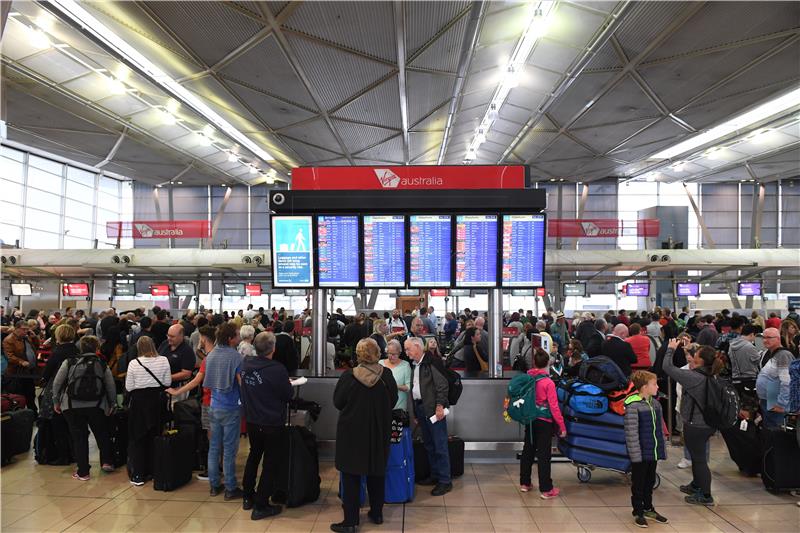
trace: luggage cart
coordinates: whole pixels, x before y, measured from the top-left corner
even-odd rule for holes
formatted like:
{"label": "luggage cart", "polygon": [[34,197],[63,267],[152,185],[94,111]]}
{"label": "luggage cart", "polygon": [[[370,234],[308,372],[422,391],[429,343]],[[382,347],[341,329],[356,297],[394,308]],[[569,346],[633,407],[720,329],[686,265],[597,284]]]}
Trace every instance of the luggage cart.
{"label": "luggage cart", "polygon": [[[597,468],[625,475],[630,482],[630,471],[625,471],[583,463],[572,461],[572,463],[577,469],[577,479],[582,483],[588,483],[591,479],[593,471]],[[654,489],[656,489],[660,486],[661,480],[660,476],[657,472],[654,485]]]}

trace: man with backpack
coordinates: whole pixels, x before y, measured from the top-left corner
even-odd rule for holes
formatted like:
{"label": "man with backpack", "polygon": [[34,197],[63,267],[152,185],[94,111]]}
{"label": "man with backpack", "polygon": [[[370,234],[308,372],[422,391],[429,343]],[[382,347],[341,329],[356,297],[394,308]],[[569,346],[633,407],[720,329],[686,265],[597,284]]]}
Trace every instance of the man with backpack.
{"label": "man with backpack", "polygon": [[96,336],[85,336],[80,339],[78,347],[81,355],[70,358],[63,362],[54,379],[53,386],[54,412],[63,414],[68,424],[73,441],[74,456],[77,463],[77,469],[72,478],[88,482],[90,475],[88,440],[88,428],[94,434],[100,454],[101,467],[104,472],[113,472],[113,455],[108,433],[106,416],[110,414],[116,402],[116,389],[113,377],[108,367],[97,355],[99,342]]}

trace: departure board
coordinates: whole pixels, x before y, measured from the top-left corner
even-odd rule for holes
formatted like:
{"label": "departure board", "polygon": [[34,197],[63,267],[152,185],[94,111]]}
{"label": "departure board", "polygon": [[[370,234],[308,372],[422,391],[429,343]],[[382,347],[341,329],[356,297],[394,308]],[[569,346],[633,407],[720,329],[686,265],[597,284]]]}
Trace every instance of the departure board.
{"label": "departure board", "polygon": [[545,217],[542,213],[534,215],[503,215],[502,244],[502,287],[539,287],[544,285],[545,222]]}
{"label": "departure board", "polygon": [[405,221],[402,215],[384,215],[380,216],[363,216],[364,262],[364,287],[404,287],[406,283],[405,274]]}
{"label": "departure board", "polygon": [[410,215],[410,245],[409,249],[410,261],[410,287],[449,287],[451,278],[451,215]]}
{"label": "departure board", "polygon": [[333,216],[321,215],[317,217],[318,259],[318,286],[323,287],[359,287],[360,258],[359,225],[358,216]]}
{"label": "departure board", "polygon": [[457,215],[456,220],[456,287],[495,287],[497,283],[497,215]]}

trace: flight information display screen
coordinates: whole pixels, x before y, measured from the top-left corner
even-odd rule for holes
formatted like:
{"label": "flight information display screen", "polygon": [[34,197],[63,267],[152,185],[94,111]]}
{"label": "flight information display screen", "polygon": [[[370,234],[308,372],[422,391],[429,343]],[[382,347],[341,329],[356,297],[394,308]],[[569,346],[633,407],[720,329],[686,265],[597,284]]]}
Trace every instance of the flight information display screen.
{"label": "flight information display screen", "polygon": [[738,282],[738,296],[761,296],[762,286],[760,282]]}
{"label": "flight information display screen", "polygon": [[364,287],[404,287],[406,283],[405,274],[405,220],[403,215],[383,215],[379,216],[363,216],[364,232]]}
{"label": "flight information display screen", "polygon": [[271,237],[273,286],[278,287],[313,287],[313,242],[311,238],[312,226],[312,216],[271,216]]}
{"label": "flight information display screen", "polygon": [[410,215],[410,287],[446,287],[450,285],[451,277],[451,215]]}
{"label": "flight information display screen", "polygon": [[320,287],[359,287],[360,257],[359,224],[358,216],[333,216],[321,215],[317,217],[318,283]]}
{"label": "flight information display screen", "polygon": [[545,216],[541,214],[535,215],[503,215],[502,242],[503,257],[502,262],[502,287],[542,287],[544,283]]}
{"label": "flight information display screen", "polygon": [[497,237],[498,215],[457,215],[456,220],[456,287],[497,287],[497,254],[498,248]]}
{"label": "flight information display screen", "polygon": [[676,291],[678,296],[693,296],[695,297],[700,295],[700,287],[699,283],[677,283]]}

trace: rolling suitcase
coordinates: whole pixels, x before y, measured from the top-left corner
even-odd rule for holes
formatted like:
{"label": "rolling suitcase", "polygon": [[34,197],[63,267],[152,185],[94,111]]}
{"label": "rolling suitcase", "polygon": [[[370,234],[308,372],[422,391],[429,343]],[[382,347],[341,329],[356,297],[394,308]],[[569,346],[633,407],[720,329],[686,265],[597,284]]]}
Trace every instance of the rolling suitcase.
{"label": "rolling suitcase", "polygon": [[153,489],[163,491],[172,491],[188,483],[192,479],[193,454],[186,452],[192,449],[194,437],[190,431],[173,429],[166,432],[162,435],[155,437],[153,447]]}
{"label": "rolling suitcase", "polygon": [[628,457],[627,447],[625,443],[602,440],[594,438],[570,434],[569,431],[565,440],[571,446],[592,450],[599,453],[603,453],[623,457]]}
{"label": "rolling suitcase", "polygon": [[34,411],[27,409],[14,410],[3,414],[2,420],[0,440],[1,456],[0,461],[4,465],[10,463],[12,458],[18,454],[24,453],[30,450],[33,433],[33,427],[35,419]]}
{"label": "rolling suitcase", "polygon": [[[754,476],[762,472],[762,445],[760,431],[753,422],[748,422],[746,430],[742,431],[739,424],[727,429],[720,430],[729,452],[730,457],[736,464],[740,472],[748,476]],[[800,456],[796,459],[800,460]]]}
{"label": "rolling suitcase", "polygon": [[[463,440],[456,436],[448,436],[448,450],[450,461],[451,477],[458,477],[464,475],[464,460],[465,444]],[[429,478],[431,475],[430,463],[427,455],[427,451],[422,440],[414,440],[412,445],[413,451],[414,472],[416,480],[423,480]]]}
{"label": "rolling suitcase", "polygon": [[763,468],[761,478],[766,489],[775,492],[794,490],[800,489],[800,448],[796,435],[782,430],[763,430],[762,434],[764,438]]}
{"label": "rolling suitcase", "polygon": [[630,471],[631,463],[628,457],[603,452],[591,449],[571,445],[564,439],[558,439],[558,448],[561,453],[573,462],[624,472]]}
{"label": "rolling suitcase", "polygon": [[27,402],[24,396],[17,394],[3,393],[0,399],[0,411],[3,413],[27,408]]}
{"label": "rolling suitcase", "polygon": [[109,425],[109,429],[108,433],[113,455],[113,464],[116,469],[127,464],[128,448],[128,411],[124,409],[117,409],[108,419]]}
{"label": "rolling suitcase", "polygon": [[282,455],[288,459],[279,463],[276,475],[276,490],[273,500],[278,503],[284,503],[289,507],[297,507],[306,503],[314,502],[319,498],[321,481],[319,474],[318,449],[315,435],[305,427],[287,426],[284,428],[285,436],[283,440]]}
{"label": "rolling suitcase", "polygon": [[404,430],[399,442],[391,444],[387,464],[385,479],[385,503],[405,503],[413,500],[415,491],[415,474],[414,453],[410,431]]}
{"label": "rolling suitcase", "polygon": [[624,428],[602,424],[593,423],[568,417],[565,417],[565,424],[568,435],[572,435],[599,439],[605,441],[615,442],[624,444],[626,440],[624,432]]}

